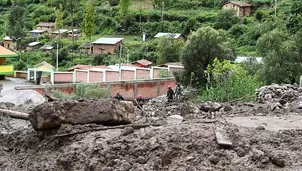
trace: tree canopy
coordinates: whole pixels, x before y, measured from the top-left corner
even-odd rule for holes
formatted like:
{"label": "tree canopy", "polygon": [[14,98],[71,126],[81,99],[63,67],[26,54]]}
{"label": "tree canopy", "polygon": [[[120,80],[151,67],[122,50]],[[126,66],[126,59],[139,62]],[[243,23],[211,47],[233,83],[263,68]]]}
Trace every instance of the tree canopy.
{"label": "tree canopy", "polygon": [[228,58],[228,56],[235,56],[233,48],[230,44],[230,40],[225,32],[216,30],[210,27],[203,27],[194,32],[193,32],[186,44],[183,51],[182,56],[182,60],[185,68],[184,75],[184,83],[189,84],[187,83],[192,83],[193,86],[205,86],[207,81],[207,77],[205,73],[207,66],[212,64],[214,59],[216,58],[220,60]]}

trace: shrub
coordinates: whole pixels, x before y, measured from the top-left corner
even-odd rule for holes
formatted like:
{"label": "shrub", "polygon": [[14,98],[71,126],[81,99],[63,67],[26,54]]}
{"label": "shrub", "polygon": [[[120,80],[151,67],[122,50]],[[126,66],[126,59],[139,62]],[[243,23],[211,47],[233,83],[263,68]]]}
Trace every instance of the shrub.
{"label": "shrub", "polygon": [[254,94],[256,89],[260,87],[262,84],[257,75],[248,75],[243,68],[236,64],[232,65],[229,61],[225,60],[221,62],[219,60],[215,59],[212,66],[209,65],[207,69],[207,73],[213,75],[213,78],[207,88],[207,90],[204,90],[199,98],[200,101],[207,100],[221,101],[223,102],[241,98],[245,98],[246,101],[255,100]]}
{"label": "shrub", "polygon": [[106,98],[110,97],[110,92],[108,88],[101,88],[99,85],[95,84],[85,84],[81,83],[76,86],[76,88],[75,92],[69,95],[66,94],[58,90],[54,90],[52,91],[52,95],[56,98],[63,100],[68,100],[87,99],[97,99]]}

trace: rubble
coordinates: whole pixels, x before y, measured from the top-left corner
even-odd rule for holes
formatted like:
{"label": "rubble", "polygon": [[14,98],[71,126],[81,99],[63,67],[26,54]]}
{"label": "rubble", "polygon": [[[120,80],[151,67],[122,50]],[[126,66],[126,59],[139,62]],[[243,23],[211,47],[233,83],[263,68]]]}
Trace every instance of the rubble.
{"label": "rubble", "polygon": [[[260,102],[233,102],[221,103],[208,101],[196,104],[189,102],[175,102],[167,103],[165,95],[151,100],[143,106],[141,112],[137,111],[131,102],[120,102],[112,99],[90,100],[63,102],[59,101],[46,103],[37,106],[31,113],[33,126],[37,129],[46,129],[59,127],[56,133],[61,136],[52,136],[43,138],[39,137],[36,131],[32,129],[28,121],[21,121],[10,118],[0,117],[0,168],[4,170],[30,170],[34,171],[43,170],[104,170],[108,171],[123,170],[135,171],[152,170],[276,170],[302,170],[301,152],[302,148],[302,129],[291,129],[294,123],[299,126],[300,111],[299,106],[302,101],[300,88],[289,85],[273,85],[260,88],[257,96]],[[16,109],[25,113],[25,108],[7,104],[5,108],[9,110]],[[147,124],[142,127],[132,127],[140,124]],[[259,125],[253,125],[252,121],[258,121]],[[209,116],[214,116],[214,120],[208,120]],[[231,122],[230,119],[235,119],[239,122]],[[126,124],[116,126],[116,124]]]}

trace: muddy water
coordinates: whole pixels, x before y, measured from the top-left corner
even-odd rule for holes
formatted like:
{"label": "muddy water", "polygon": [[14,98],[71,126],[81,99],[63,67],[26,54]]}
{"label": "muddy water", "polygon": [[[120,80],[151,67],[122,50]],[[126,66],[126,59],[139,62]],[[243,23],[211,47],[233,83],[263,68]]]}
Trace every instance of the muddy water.
{"label": "muddy water", "polygon": [[0,80],[0,83],[3,84],[3,89],[1,92],[2,97],[0,97],[0,102],[11,102],[16,104],[17,105],[22,104],[27,100],[31,99],[34,103],[41,103],[45,101],[44,97],[40,94],[37,92],[33,90],[15,90],[15,87],[20,86],[29,85],[33,85],[33,84],[28,82],[24,79],[13,78],[7,77],[6,80]]}

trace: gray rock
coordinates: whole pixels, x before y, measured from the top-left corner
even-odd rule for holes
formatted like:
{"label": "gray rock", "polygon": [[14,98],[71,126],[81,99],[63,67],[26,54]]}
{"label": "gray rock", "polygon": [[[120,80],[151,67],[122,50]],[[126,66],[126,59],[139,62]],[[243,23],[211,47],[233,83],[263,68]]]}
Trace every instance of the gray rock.
{"label": "gray rock", "polygon": [[183,117],[179,115],[172,115],[167,118],[167,123],[170,124],[179,124],[183,121]]}
{"label": "gray rock", "polygon": [[207,159],[213,164],[216,165],[219,161],[220,160],[218,156],[212,155]]}
{"label": "gray rock", "polygon": [[124,136],[126,136],[133,133],[134,131],[133,127],[128,127],[124,128],[121,134]]}
{"label": "gray rock", "polygon": [[73,125],[82,124],[92,123],[110,125],[128,124],[132,122],[136,118],[135,107],[132,102],[121,102],[117,100],[113,99],[102,99],[100,100],[89,100],[81,102],[77,101],[59,101],[44,103],[38,106],[30,113],[29,118],[32,125],[35,130],[40,130],[58,128],[63,124],[69,124]]}

